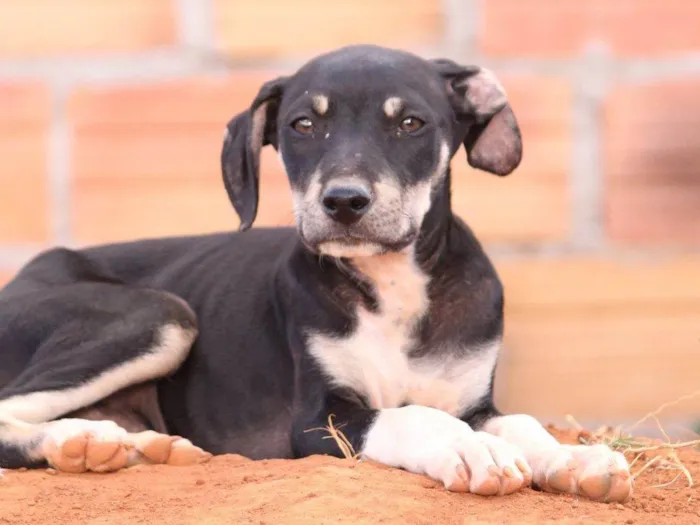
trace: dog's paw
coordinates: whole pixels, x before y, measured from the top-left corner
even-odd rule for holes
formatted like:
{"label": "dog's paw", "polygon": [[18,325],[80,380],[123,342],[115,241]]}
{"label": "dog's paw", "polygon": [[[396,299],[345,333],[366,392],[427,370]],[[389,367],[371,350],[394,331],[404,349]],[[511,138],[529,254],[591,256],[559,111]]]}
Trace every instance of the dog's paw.
{"label": "dog's paw", "polygon": [[125,440],[130,449],[129,454],[129,465],[143,463],[177,465],[192,465],[206,462],[211,458],[211,454],[192,444],[189,440],[176,436],[165,435],[152,431],[147,431],[139,433],[128,434]]}
{"label": "dog's paw", "polygon": [[482,432],[470,432],[469,434],[457,437],[451,445],[435,451],[427,460],[426,473],[432,477],[441,481],[448,490],[456,492],[467,492],[487,496],[511,494],[530,484],[532,477],[532,473],[522,453],[518,448],[495,436]]}
{"label": "dog's paw", "polygon": [[118,470],[126,466],[128,459],[128,451],[123,441],[128,432],[111,421],[93,421],[77,419],[64,419],[48,423],[41,444],[41,451],[50,466],[60,471],[72,473],[80,473],[88,471],[99,472],[109,472]]}
{"label": "dog's paw", "polygon": [[442,483],[448,490],[456,492],[468,492],[486,496],[510,494],[529,484],[531,480],[531,471],[520,449],[500,438],[483,432],[475,432],[465,423],[444,412],[432,408],[420,406],[407,406],[382,410],[367,435],[363,455],[368,458],[388,465],[399,467],[414,473],[425,474]]}
{"label": "dog's paw", "polygon": [[131,434],[111,421],[94,421],[78,419],[64,419],[48,423],[42,441],[41,450],[49,465],[57,470],[70,473],[95,472],[113,472],[132,465],[145,464],[190,465],[206,462],[212,456],[183,437],[166,435],[151,431]]}
{"label": "dog's paw", "polygon": [[577,445],[575,446],[563,446],[538,452],[529,457],[530,463],[533,473],[533,483],[544,491],[577,494],[596,501],[613,502],[625,502],[633,493],[633,480],[630,474],[628,463],[622,454],[614,451],[604,445]]}

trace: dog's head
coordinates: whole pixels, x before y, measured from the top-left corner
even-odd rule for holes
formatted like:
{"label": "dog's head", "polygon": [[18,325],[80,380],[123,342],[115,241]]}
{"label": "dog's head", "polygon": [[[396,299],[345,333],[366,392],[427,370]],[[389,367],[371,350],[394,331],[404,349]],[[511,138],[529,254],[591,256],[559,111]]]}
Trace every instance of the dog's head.
{"label": "dog's head", "polygon": [[279,152],[294,194],[294,210],[298,231],[306,245],[322,254],[351,257],[404,249],[416,240],[424,218],[444,182],[452,156],[463,143],[471,166],[499,175],[507,175],[519,165],[522,150],[520,132],[501,85],[489,71],[475,66],[461,66],[449,60],[425,60],[408,53],[371,46],[349,46],[321,56],[306,64],[292,76],[275,79],[263,85],[249,109],[229,122],[222,152],[222,166],[226,190],[241,220],[241,230],[251,227],[257,213],[260,149],[269,143]]}

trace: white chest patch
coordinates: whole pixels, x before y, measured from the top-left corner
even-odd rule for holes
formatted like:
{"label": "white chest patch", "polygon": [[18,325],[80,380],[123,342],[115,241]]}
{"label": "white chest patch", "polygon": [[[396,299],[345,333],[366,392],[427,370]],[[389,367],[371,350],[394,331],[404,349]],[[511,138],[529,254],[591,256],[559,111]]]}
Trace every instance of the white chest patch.
{"label": "white chest patch", "polygon": [[415,325],[428,312],[429,304],[427,289],[430,279],[415,264],[412,252],[357,258],[352,262],[374,285],[379,302],[379,312],[371,312],[361,307],[357,311],[358,323],[353,333],[344,338],[332,337],[316,333],[309,334],[308,343],[310,351],[334,385],[351,388],[366,398],[373,409],[392,408],[407,404],[413,404],[433,407],[457,416],[480,398],[487,392],[500,345],[498,341],[473,349],[457,348],[441,348],[420,358],[409,358],[408,354],[415,344],[413,337]]}

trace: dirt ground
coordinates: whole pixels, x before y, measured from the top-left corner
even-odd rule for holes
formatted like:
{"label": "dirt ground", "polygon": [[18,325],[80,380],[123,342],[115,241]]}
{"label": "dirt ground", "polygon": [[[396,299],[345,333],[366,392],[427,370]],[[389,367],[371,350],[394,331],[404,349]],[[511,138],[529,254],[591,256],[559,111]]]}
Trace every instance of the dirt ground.
{"label": "dirt ground", "polygon": [[[700,525],[700,484],[689,487],[683,475],[668,487],[654,487],[673,480],[680,472],[654,468],[646,469],[636,481],[634,496],[625,505],[595,503],[566,495],[553,495],[528,489],[504,498],[489,498],[448,492],[428,478],[372,463],[318,456],[296,461],[281,460],[253,461],[234,455],[214,457],[209,463],[192,467],[139,466],[113,474],[64,474],[51,471],[8,471],[0,481],[0,524],[102,525],[107,524],[202,524],[306,525],[315,524],[475,524],[651,524]],[[682,461],[696,480],[700,480],[700,450],[679,451]],[[574,432],[552,431],[560,440],[570,442],[575,438]],[[634,473],[648,460],[645,456],[633,466]]]}

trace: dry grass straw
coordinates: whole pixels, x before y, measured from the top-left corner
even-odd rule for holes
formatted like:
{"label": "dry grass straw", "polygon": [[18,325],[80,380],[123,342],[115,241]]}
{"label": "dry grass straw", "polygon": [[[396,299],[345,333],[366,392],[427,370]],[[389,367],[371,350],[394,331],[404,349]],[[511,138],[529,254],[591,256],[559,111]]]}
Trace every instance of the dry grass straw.
{"label": "dry grass straw", "polygon": [[353,446],[345,435],[341,430],[342,426],[343,425],[336,427],[333,422],[334,415],[332,413],[328,418],[328,425],[325,427],[317,427],[306,430],[305,432],[316,431],[326,431],[329,435],[323,437],[322,439],[334,439],[344,457],[347,459],[353,460],[358,459],[359,455],[355,450]]}
{"label": "dry grass straw", "polygon": [[[604,426],[593,432],[586,431],[570,414],[566,416],[567,422],[579,432],[579,441],[584,444],[605,444],[611,448],[633,457],[629,465],[635,480],[645,472],[654,469],[675,470],[679,471],[678,475],[669,482],[659,485],[655,485],[654,488],[665,488],[672,487],[679,478],[684,477],[690,487],[694,486],[694,481],[692,475],[676,453],[680,449],[696,447],[700,446],[700,439],[673,443],[657,417],[666,408],[691,399],[700,396],[699,390],[662,405],[625,429],[621,426],[616,427]],[[666,441],[632,437],[631,431],[650,419],[654,420],[661,433]],[[639,469],[633,471],[634,465],[641,461],[645,461]],[[655,453],[650,458],[648,453]]]}

